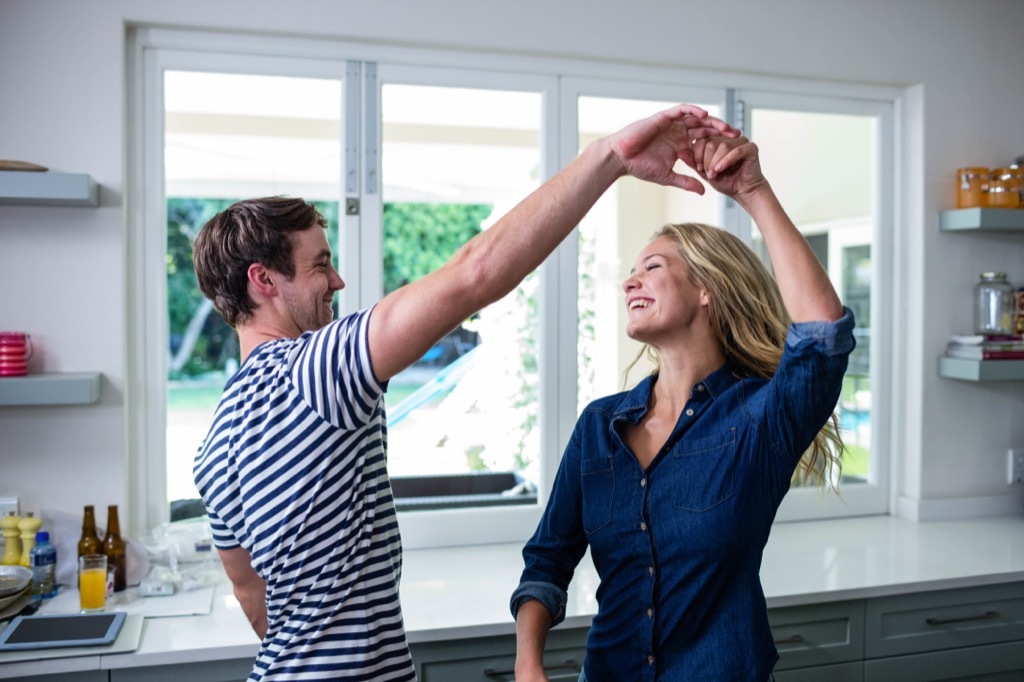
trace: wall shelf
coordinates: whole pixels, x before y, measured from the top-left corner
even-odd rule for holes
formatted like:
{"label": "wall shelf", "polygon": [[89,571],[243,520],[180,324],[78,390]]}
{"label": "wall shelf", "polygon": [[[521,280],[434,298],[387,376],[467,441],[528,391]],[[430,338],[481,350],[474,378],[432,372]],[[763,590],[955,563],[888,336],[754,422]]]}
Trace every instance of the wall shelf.
{"label": "wall shelf", "polygon": [[1024,209],[986,208],[966,208],[953,210],[941,211],[939,217],[939,230],[956,232],[961,231],[1018,232],[1024,232]]}
{"label": "wall shelf", "polygon": [[1005,381],[1024,380],[1024,360],[977,360],[946,357],[939,357],[938,371],[940,377],[969,381]]}
{"label": "wall shelf", "polygon": [[101,391],[101,373],[44,373],[17,377],[0,377],[0,406],[24,406],[94,404],[99,398]]}
{"label": "wall shelf", "polygon": [[75,173],[18,171],[0,171],[0,204],[17,205],[70,206],[94,207],[99,205],[99,186],[88,174]]}

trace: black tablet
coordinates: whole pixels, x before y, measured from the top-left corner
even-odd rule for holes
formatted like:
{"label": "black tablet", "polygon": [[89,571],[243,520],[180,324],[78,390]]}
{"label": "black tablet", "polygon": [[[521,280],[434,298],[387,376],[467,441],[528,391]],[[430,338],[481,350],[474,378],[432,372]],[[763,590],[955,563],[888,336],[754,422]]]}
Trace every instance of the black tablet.
{"label": "black tablet", "polygon": [[0,651],[104,645],[113,644],[125,620],[126,612],[102,612],[98,613],[45,615],[41,616],[17,616],[0,635]]}

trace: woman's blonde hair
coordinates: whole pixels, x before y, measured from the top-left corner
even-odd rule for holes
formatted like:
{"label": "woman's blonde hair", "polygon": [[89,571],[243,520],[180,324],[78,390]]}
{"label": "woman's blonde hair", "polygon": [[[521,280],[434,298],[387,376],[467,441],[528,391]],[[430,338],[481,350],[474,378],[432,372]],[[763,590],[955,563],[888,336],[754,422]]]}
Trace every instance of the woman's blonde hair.
{"label": "woman's blonde hair", "polygon": [[[653,235],[652,239],[666,237],[673,241],[686,264],[690,280],[708,293],[710,324],[732,370],[739,377],[772,378],[781,359],[790,320],[775,279],[755,253],[737,237],[724,230],[701,223],[668,224]],[[843,445],[838,426],[838,420],[834,412],[802,457],[793,477],[796,484],[812,482],[825,486],[839,478]],[[661,363],[653,349],[646,345],[638,357],[646,354],[655,364],[655,374]]]}

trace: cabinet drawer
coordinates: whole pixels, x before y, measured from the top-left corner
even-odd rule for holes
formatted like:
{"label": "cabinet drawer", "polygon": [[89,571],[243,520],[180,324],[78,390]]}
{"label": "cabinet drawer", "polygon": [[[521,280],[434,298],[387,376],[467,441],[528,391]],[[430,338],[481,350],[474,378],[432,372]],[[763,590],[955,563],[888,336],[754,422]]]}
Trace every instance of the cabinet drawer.
{"label": "cabinet drawer", "polygon": [[1009,584],[921,593],[867,600],[865,649],[867,658],[949,649],[1024,639],[1024,583]]}
{"label": "cabinet drawer", "polygon": [[1019,682],[1024,679],[1024,640],[990,645],[869,660],[864,665],[864,682],[936,682],[950,680],[958,682]]}
{"label": "cabinet drawer", "polygon": [[[513,682],[516,644],[514,635],[412,644],[410,648],[420,682]],[[584,660],[587,629],[561,630],[555,629],[549,635],[544,658],[549,678],[553,682],[576,682]]]}
{"label": "cabinet drawer", "polygon": [[819,666],[781,671],[776,668],[773,675],[775,682],[863,682],[864,678],[863,663],[858,661],[824,666]]}
{"label": "cabinet drawer", "polygon": [[252,669],[256,656],[252,658],[172,664],[157,666],[130,668],[116,668],[109,671],[109,682],[179,682],[183,680],[190,682],[236,682],[247,679]]}
{"label": "cabinet drawer", "polygon": [[768,615],[773,638],[781,657],[774,670],[779,671],[800,667],[821,666],[850,661],[860,661],[864,655],[864,631],[865,605],[863,601],[854,601],[770,609]]}

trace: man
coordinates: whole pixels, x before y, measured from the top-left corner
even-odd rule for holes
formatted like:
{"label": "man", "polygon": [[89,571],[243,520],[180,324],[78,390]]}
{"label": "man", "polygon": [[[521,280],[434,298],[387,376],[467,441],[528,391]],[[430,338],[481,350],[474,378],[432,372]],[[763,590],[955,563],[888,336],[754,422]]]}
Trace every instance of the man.
{"label": "man", "polygon": [[739,132],[695,106],[678,105],[589,145],[580,156],[488,230],[468,242],[440,269],[386,296],[373,307],[334,321],[330,301],[345,284],[333,267],[322,216],[300,199],[273,198],[239,202],[213,218],[195,239],[194,258],[200,288],[239,335],[242,365],[228,385],[194,465],[195,482],[206,504],[218,550],[241,606],[263,642],[250,679],[350,679],[409,680],[415,677],[405,637],[398,594],[402,547],[386,467],[386,425],[382,398],[388,379],[412,364],[466,318],[508,293],[550,254],[616,178],[626,175],[703,194],[703,184],[671,170],[678,159],[692,160],[691,144],[698,138]]}

